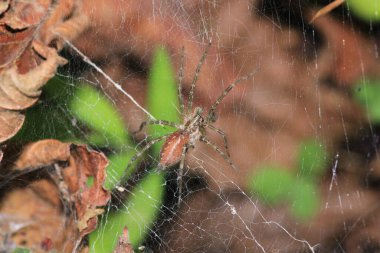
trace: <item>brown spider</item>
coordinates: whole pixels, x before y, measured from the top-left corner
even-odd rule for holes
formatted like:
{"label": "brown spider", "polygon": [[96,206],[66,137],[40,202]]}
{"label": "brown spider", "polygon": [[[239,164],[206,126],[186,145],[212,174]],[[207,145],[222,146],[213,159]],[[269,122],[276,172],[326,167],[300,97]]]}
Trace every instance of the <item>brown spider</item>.
{"label": "brown spider", "polygon": [[[211,41],[206,48],[197,66],[195,74],[192,81],[189,96],[188,105],[185,112],[185,108],[182,93],[183,65],[184,55],[182,51],[181,64],[179,74],[178,94],[180,106],[180,111],[184,122],[180,124],[164,120],[150,120],[142,122],[138,131],[139,133],[146,125],[157,125],[173,127],[177,129],[175,132],[159,137],[153,139],[148,142],[141,151],[131,158],[127,168],[147,151],[151,146],[160,141],[166,139],[161,149],[158,168],[162,170],[180,163],[178,176],[179,190],[179,197],[178,204],[181,200],[182,188],[182,179],[184,167],[184,162],[186,154],[190,148],[194,148],[197,141],[203,142],[210,146],[217,152],[229,163],[232,168],[237,169],[231,160],[228,148],[227,138],[224,132],[220,129],[212,125],[217,119],[215,110],[224,98],[238,83],[251,77],[255,74],[257,70],[237,80],[228,86],[213,104],[205,116],[203,108],[197,106],[192,112],[194,91],[200,70],[204,62],[211,44]],[[209,140],[206,135],[206,128],[216,132],[223,138],[224,144],[225,152]]]}

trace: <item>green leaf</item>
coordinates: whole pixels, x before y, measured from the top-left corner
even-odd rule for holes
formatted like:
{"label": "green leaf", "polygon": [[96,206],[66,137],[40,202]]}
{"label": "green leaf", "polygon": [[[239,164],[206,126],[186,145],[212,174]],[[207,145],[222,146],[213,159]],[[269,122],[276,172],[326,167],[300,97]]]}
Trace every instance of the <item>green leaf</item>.
{"label": "green leaf", "polygon": [[292,186],[295,179],[286,169],[278,166],[264,166],[259,169],[253,176],[251,179],[250,190],[252,194],[256,194],[263,200],[267,202],[272,204],[277,203],[286,199],[290,191]]}
{"label": "green leaf", "polygon": [[129,149],[120,153],[112,154],[107,157],[109,162],[109,164],[106,170],[107,176],[105,181],[104,186],[107,190],[112,190],[122,178],[123,175],[125,170],[128,169],[125,173],[125,179],[129,177],[135,170],[137,165],[141,159],[141,157],[135,161],[127,167],[130,162],[131,158],[136,154],[136,150]]}
{"label": "green leaf", "polygon": [[380,22],[380,0],[346,0],[349,9],[356,15],[366,21],[376,22]]}
{"label": "green leaf", "polygon": [[[179,123],[178,107],[179,103],[178,99],[176,81],[174,73],[170,62],[170,58],[164,47],[157,47],[154,53],[152,64],[150,71],[148,83],[148,109],[153,116],[158,119],[171,121]],[[174,129],[167,127],[164,128],[160,126],[149,126],[149,136],[156,137],[172,132]],[[155,156],[158,156],[162,143],[153,146],[153,152]]]}
{"label": "green leaf", "polygon": [[300,146],[298,154],[298,164],[300,172],[299,175],[307,179],[315,179],[323,174],[326,168],[327,162],[327,153],[326,149],[323,144],[316,140],[310,140],[303,142]]}
{"label": "green leaf", "polygon": [[306,180],[299,180],[293,183],[293,189],[290,196],[291,200],[292,200],[291,211],[295,218],[302,220],[306,220],[311,218],[315,215],[318,210],[320,201],[319,200],[319,195],[316,188],[315,184]]}
{"label": "green leaf", "polygon": [[353,93],[354,97],[368,112],[369,118],[375,122],[373,123],[380,123],[380,98],[379,100],[380,94],[380,81],[374,80],[365,80],[367,81],[362,80],[362,81],[358,83],[358,85],[354,87]]}
{"label": "green leaf", "polygon": [[12,253],[28,253],[31,251],[29,249],[23,248],[17,248],[13,250]]}
{"label": "green leaf", "polygon": [[104,136],[107,142],[102,144],[105,146],[110,145],[116,148],[121,148],[125,146],[131,146],[131,142],[128,133],[125,128],[124,124],[119,114],[108,99],[94,88],[88,85],[81,85],[76,92],[74,97],[70,104],[70,108],[73,114],[88,127],[99,134]]}
{"label": "green leaf", "polygon": [[97,253],[110,253],[114,248],[118,238],[122,232],[123,228],[127,227],[129,232],[131,244],[136,248],[141,244],[149,231],[157,215],[162,204],[163,196],[164,179],[163,174],[152,172],[145,177],[134,189],[130,196],[130,199],[116,212],[112,212],[104,216],[99,226],[89,237],[89,245],[90,252]]}

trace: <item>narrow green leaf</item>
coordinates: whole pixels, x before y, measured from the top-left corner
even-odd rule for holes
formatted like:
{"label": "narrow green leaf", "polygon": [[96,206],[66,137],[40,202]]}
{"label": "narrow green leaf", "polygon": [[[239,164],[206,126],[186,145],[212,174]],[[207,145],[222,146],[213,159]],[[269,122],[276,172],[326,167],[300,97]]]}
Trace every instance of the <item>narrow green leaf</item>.
{"label": "narrow green leaf", "polygon": [[70,104],[70,108],[73,114],[88,127],[99,134],[103,135],[108,142],[103,144],[112,146],[115,148],[120,148],[124,146],[131,146],[131,142],[128,133],[120,116],[109,100],[103,95],[95,89],[88,85],[80,85],[73,99]]}
{"label": "narrow green leaf", "polygon": [[112,253],[118,238],[122,232],[123,228],[127,227],[129,232],[131,244],[136,248],[141,244],[153,223],[157,215],[162,204],[163,195],[164,179],[163,174],[152,172],[145,177],[134,189],[130,196],[130,199],[116,212],[112,212],[104,216],[98,228],[89,236],[90,252],[97,253]]}
{"label": "narrow green leaf", "polygon": [[[164,47],[158,47],[154,53],[152,64],[150,71],[148,83],[148,108],[150,112],[155,118],[175,122],[179,122],[178,108],[179,103],[177,93],[176,79],[170,62],[170,58]],[[167,127],[164,128],[160,126],[151,126],[149,129],[149,135],[153,137],[161,136],[173,131],[174,129]],[[153,152],[155,156],[158,156],[162,143],[153,146]]]}
{"label": "narrow green leaf", "polygon": [[[107,190],[112,190],[122,178],[123,174],[125,173],[125,178],[127,178],[135,171],[136,167],[136,165],[140,162],[141,158],[141,157],[131,164],[129,165],[131,159],[136,153],[136,151],[131,149],[129,149],[125,151],[120,153],[112,154],[107,157],[108,158],[109,164],[106,170],[107,176],[105,181],[104,186]],[[127,169],[128,164],[129,166]],[[127,170],[126,172],[123,171]]]}
{"label": "narrow green leaf", "polygon": [[23,248],[17,248],[13,250],[12,253],[28,253],[31,251],[29,249]]}

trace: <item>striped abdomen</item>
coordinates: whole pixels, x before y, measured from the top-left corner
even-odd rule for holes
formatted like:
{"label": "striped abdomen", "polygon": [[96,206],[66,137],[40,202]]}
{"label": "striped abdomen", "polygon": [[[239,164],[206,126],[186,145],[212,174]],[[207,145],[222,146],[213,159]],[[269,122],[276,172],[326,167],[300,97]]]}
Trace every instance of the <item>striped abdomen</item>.
{"label": "striped abdomen", "polygon": [[169,167],[174,165],[178,163],[181,159],[182,154],[184,146],[189,142],[189,134],[185,133],[182,131],[176,131],[168,137],[162,147],[160,154],[160,159],[159,166],[162,167]]}

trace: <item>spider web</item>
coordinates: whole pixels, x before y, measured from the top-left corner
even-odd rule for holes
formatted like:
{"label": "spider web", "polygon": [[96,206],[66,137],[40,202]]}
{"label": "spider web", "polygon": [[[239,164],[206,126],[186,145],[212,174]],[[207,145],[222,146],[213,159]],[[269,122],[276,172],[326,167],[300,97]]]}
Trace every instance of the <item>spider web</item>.
{"label": "spider web", "polygon": [[[353,88],[357,81],[371,75],[377,76],[377,27],[356,20],[344,6],[312,24],[307,23],[317,5],[311,2],[249,1],[153,1],[149,3],[137,1],[126,2],[112,1],[109,7],[115,14],[105,22],[103,11],[94,4],[95,14],[99,23],[95,23],[88,34],[73,44],[67,42],[71,57],[71,66],[60,77],[86,82],[102,90],[121,114],[130,132],[136,131],[141,122],[152,117],[145,104],[147,78],[154,49],[158,43],[167,47],[176,72],[179,68],[181,47],[185,47],[185,59],[183,93],[186,102],[188,98],[192,77],[208,41],[212,38],[212,45],[195,88],[194,104],[207,110],[229,84],[260,66],[258,73],[251,79],[240,84],[218,105],[218,118],[215,125],[227,133],[231,158],[239,169],[234,171],[215,151],[201,143],[186,155],[183,200],[177,208],[178,189],[177,174],[178,166],[168,169],[164,174],[162,202],[138,187],[158,162],[156,157],[148,153],[129,178],[125,192],[114,191],[113,200],[107,208],[94,241],[101,241],[106,232],[107,215],[118,211],[136,221],[147,234],[139,243],[140,251],[151,252],[378,252],[380,235],[375,228],[379,218],[377,214],[378,165],[376,123],[369,124],[371,116],[357,104],[352,95]],[[299,146],[307,140],[318,140],[326,152],[323,172],[313,179],[303,179],[298,167]],[[253,186],[259,172],[270,166],[281,169],[294,178],[294,184],[302,184],[307,181],[307,188],[281,187],[282,181],[271,181],[272,188],[284,191],[279,200],[270,201]],[[139,194],[159,207],[152,224],[141,222],[146,218],[137,213],[130,215],[130,199],[137,195],[136,186]],[[60,112],[69,118],[78,132],[84,134],[68,106],[61,105]],[[140,134],[135,136],[136,141],[125,148],[137,150],[147,142],[149,135]],[[211,134],[210,138],[220,147],[224,147],[221,138]],[[304,209],[310,207],[312,211],[303,216],[295,211],[300,206],[302,215]],[[110,156],[113,152],[110,144],[101,150]],[[298,197],[305,192],[312,192],[305,197]]]}

